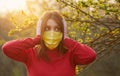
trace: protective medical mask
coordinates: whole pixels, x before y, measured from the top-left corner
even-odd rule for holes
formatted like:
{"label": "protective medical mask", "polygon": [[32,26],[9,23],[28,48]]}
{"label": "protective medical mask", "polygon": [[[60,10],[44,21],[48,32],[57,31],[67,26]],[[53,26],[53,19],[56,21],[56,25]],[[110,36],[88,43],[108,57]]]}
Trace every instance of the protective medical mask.
{"label": "protective medical mask", "polygon": [[61,32],[49,31],[45,31],[43,35],[43,39],[46,46],[47,47],[52,50],[53,49],[57,47],[62,39],[63,34]]}

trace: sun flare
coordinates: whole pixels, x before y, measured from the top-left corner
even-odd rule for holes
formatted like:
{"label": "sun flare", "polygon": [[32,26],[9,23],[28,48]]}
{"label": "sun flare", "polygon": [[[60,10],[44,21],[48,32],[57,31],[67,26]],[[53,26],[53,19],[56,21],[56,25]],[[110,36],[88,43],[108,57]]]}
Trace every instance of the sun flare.
{"label": "sun flare", "polygon": [[16,10],[25,10],[26,8],[26,0],[0,0],[0,12],[4,12]]}

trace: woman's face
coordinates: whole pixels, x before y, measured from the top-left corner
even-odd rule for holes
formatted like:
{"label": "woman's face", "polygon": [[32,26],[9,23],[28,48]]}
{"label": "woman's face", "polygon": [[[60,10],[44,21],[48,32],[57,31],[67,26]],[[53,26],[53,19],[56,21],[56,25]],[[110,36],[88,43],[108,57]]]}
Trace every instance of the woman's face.
{"label": "woman's face", "polygon": [[46,24],[45,31],[50,31],[61,32],[61,28],[60,27],[57,23],[58,22],[56,22],[52,19],[48,19],[47,23]]}
{"label": "woman's face", "polygon": [[56,48],[56,46],[57,48],[59,44],[62,39],[63,35],[62,35],[60,26],[56,23],[58,22],[56,22],[52,19],[50,19],[47,21],[44,31],[45,29],[43,36],[44,44],[51,50]]}

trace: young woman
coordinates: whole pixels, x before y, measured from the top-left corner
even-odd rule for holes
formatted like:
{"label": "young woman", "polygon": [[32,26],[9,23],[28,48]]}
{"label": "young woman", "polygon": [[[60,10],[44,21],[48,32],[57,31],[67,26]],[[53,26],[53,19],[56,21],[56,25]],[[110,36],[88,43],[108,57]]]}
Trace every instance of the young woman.
{"label": "young woman", "polygon": [[2,49],[4,53],[4,54],[13,59],[23,63],[26,65],[28,76],[75,76],[75,69],[76,65],[85,65],[90,63],[94,61],[96,57],[96,54],[94,50],[87,46],[78,42],[67,37],[66,36],[66,23],[64,19],[58,12],[54,11],[48,11],[39,19],[37,27],[37,36],[34,38],[28,38],[20,40],[14,40],[6,42],[3,46]]}

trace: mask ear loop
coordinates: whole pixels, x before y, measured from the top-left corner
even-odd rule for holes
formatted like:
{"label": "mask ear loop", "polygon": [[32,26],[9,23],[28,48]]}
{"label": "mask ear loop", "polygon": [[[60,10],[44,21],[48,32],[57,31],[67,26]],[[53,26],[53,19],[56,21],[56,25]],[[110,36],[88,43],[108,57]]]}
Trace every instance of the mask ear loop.
{"label": "mask ear loop", "polygon": [[[38,21],[36,29],[36,35],[40,35],[41,33],[41,27],[42,21],[41,17]],[[67,24],[64,18],[62,20],[64,28],[64,39],[66,37],[67,33]]]}

